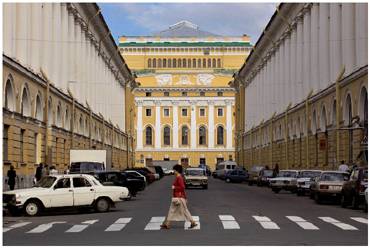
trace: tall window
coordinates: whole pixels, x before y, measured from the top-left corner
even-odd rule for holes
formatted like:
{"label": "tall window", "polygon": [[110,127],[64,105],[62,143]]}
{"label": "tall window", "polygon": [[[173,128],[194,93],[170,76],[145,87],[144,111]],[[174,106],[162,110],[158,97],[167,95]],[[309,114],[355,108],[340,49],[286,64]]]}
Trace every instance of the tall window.
{"label": "tall window", "polygon": [[4,161],[8,160],[8,139],[9,127],[8,125],[4,125],[3,128],[3,159]]}
{"label": "tall window", "polygon": [[211,68],[211,59],[208,59],[208,65],[207,63],[208,68]]}
{"label": "tall window", "polygon": [[152,61],[149,57],[148,62],[148,68],[151,68],[152,66]]}
{"label": "tall window", "polygon": [[203,59],[203,68],[206,68],[206,59]]}
{"label": "tall window", "polygon": [[31,116],[31,109],[30,104],[31,106],[30,97],[26,87],[24,87],[22,94],[21,110],[21,114],[24,116]]}
{"label": "tall window", "polygon": [[181,68],[182,67],[181,60],[182,59],[178,59],[178,68]]}
{"label": "tall window", "polygon": [[156,59],[154,57],[153,62],[153,68],[156,68]]}
{"label": "tall window", "polygon": [[15,98],[12,86],[11,79],[8,79],[6,83],[5,92],[5,103],[4,107],[9,110],[11,111],[15,111]]}
{"label": "tall window", "polygon": [[196,59],[194,57],[193,62],[193,63],[192,67],[195,68],[196,68]]}
{"label": "tall window", "polygon": [[224,128],[222,126],[218,126],[217,129],[217,145],[223,145],[224,143]]}
{"label": "tall window", "polygon": [[169,146],[171,142],[171,138],[170,133],[171,132],[170,127],[166,126],[167,127],[164,127],[163,135],[164,145],[168,145]]}
{"label": "tall window", "polygon": [[165,59],[163,59],[163,68],[166,68],[167,66],[167,60]]}
{"label": "tall window", "polygon": [[158,59],[158,68],[161,68],[162,66],[162,60],[160,59]]}
{"label": "tall window", "polygon": [[172,60],[170,59],[166,60],[168,61],[168,68],[171,68],[172,66],[172,62],[171,64]]}
{"label": "tall window", "polygon": [[215,68],[216,68],[216,59],[213,59],[212,62],[212,67]]}
{"label": "tall window", "polygon": [[191,68],[191,59],[189,57],[187,64],[188,68]]}
{"label": "tall window", "polygon": [[148,145],[152,145],[152,129],[149,125],[145,130],[146,136],[145,135],[146,140],[145,144]]}
{"label": "tall window", "polygon": [[206,128],[203,126],[202,125],[199,129],[199,145],[206,145]]}
{"label": "tall window", "polygon": [[188,127],[187,126],[183,126],[182,129],[182,143],[180,144],[184,145],[188,145],[189,131]]}
{"label": "tall window", "polygon": [[217,67],[220,68],[221,68],[221,60],[219,59],[217,59]]}
{"label": "tall window", "polygon": [[202,67],[201,64],[201,59],[198,59],[198,66],[196,67],[201,68]]}
{"label": "tall window", "polygon": [[176,68],[177,66],[176,59],[173,59],[173,68]]}

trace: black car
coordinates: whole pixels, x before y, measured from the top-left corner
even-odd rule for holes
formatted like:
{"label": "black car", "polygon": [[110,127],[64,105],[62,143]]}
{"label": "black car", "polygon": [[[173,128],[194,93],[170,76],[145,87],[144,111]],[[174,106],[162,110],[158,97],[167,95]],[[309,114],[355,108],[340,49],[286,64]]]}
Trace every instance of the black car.
{"label": "black car", "polygon": [[145,182],[141,179],[132,177],[123,172],[115,171],[106,171],[102,172],[98,172],[94,173],[94,176],[104,185],[110,185],[127,187],[129,191],[131,196],[136,196],[137,192],[143,190],[145,187]]}
{"label": "black car", "polygon": [[154,168],[156,173],[159,174],[159,175],[161,179],[164,175],[164,172],[162,167],[160,166],[153,166],[153,168]]}
{"label": "black car", "polygon": [[229,183],[232,182],[238,183],[247,182],[248,178],[248,174],[247,171],[240,169],[235,169],[227,172],[225,176],[225,181]]}

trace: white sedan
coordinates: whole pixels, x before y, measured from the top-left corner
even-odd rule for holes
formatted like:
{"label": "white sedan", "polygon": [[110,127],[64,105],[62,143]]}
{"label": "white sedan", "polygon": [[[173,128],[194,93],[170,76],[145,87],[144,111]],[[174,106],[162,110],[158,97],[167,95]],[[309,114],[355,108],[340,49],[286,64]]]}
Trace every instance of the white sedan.
{"label": "white sedan", "polygon": [[98,212],[104,212],[109,211],[110,207],[114,207],[114,203],[122,201],[129,197],[129,192],[126,187],[112,186],[104,186],[91,175],[79,174],[71,174],[69,175],[59,175],[47,176],[41,179],[35,186],[31,188],[8,191],[3,193],[3,207],[8,208],[11,212],[15,210],[23,210],[27,215],[32,216],[38,215],[43,209],[63,207],[78,207],[89,206],[94,208]]}

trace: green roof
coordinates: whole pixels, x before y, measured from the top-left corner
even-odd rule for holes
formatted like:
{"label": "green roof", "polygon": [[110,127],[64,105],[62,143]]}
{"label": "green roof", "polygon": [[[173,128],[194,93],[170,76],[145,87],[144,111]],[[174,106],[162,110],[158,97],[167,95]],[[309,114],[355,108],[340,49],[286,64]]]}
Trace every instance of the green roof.
{"label": "green roof", "polygon": [[225,46],[228,47],[235,46],[252,47],[251,43],[247,42],[130,42],[120,43],[119,46],[122,47],[195,47],[193,46],[200,47],[221,47]]}

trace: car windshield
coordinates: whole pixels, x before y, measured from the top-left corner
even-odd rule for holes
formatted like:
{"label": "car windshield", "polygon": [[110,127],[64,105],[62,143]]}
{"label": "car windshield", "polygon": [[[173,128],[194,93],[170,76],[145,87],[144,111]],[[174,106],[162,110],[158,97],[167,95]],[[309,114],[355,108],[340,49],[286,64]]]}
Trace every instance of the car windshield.
{"label": "car windshield", "polygon": [[185,175],[196,176],[203,176],[204,174],[204,170],[186,170]]}
{"label": "car windshield", "polygon": [[273,171],[271,170],[264,170],[263,172],[263,176],[268,176],[266,177],[271,176],[273,175]]}
{"label": "car windshield", "polygon": [[297,173],[294,171],[280,171],[278,175],[278,177],[296,177]]}
{"label": "car windshield", "polygon": [[349,175],[341,173],[323,173],[321,176],[320,180],[323,181],[347,181],[349,179]]}
{"label": "car windshield", "polygon": [[34,186],[35,187],[50,188],[56,180],[56,177],[46,176],[48,177],[45,177],[41,178],[41,180],[37,182]]}
{"label": "car windshield", "polygon": [[299,178],[312,178],[320,176],[321,172],[319,171],[301,171],[299,174]]}

